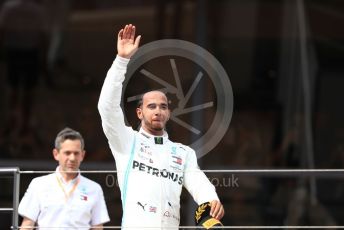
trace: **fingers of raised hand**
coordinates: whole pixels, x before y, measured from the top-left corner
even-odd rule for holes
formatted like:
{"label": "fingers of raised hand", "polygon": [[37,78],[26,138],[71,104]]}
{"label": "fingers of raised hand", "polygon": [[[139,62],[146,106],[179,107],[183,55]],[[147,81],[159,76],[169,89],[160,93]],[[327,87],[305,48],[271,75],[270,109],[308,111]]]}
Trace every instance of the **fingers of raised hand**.
{"label": "fingers of raised hand", "polygon": [[125,27],[123,29],[122,39],[130,39],[134,41],[136,27],[131,24],[127,25],[125,25]]}

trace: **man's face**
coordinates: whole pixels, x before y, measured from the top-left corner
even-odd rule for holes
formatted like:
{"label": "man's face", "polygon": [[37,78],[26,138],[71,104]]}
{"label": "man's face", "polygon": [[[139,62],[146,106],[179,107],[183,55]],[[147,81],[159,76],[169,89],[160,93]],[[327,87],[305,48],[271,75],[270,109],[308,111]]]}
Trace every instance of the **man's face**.
{"label": "man's face", "polygon": [[165,125],[168,120],[170,116],[170,112],[168,108],[168,104],[166,96],[162,92],[156,91],[152,91],[147,93],[143,96],[143,102],[141,107],[137,109],[137,115],[141,122],[142,128],[149,133],[155,135],[162,135]]}
{"label": "man's face", "polygon": [[69,172],[76,171],[78,170],[80,165],[83,160],[85,153],[86,152],[82,149],[80,140],[72,140],[68,139],[61,143],[61,147],[59,150],[55,148],[53,151],[54,158],[59,162],[60,170],[67,173]]}

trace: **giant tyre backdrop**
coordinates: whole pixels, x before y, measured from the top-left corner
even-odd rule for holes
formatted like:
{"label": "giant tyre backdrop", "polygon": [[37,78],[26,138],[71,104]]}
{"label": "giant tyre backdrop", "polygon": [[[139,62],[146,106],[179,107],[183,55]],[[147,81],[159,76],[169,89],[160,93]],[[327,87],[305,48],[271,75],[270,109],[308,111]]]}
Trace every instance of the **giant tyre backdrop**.
{"label": "giant tyre backdrop", "polygon": [[[152,84],[158,89],[163,91],[167,94],[169,99],[173,95],[178,102],[175,107],[171,109],[171,119],[174,123],[174,125],[178,125],[190,132],[197,137],[192,139],[189,144],[183,139],[183,144],[189,145],[196,151],[198,159],[199,158],[210,152],[221,140],[225,134],[231,121],[233,110],[233,94],[231,84],[228,75],[217,59],[205,49],[188,41],[172,39],[165,39],[148,43],[140,47],[129,63],[125,81],[123,84],[122,99],[122,107],[125,112],[125,118],[127,123],[134,124],[133,120],[128,118],[134,112],[125,110],[127,103],[137,101],[141,94],[148,90],[153,89]],[[187,121],[183,120],[183,115],[187,114],[191,115],[197,113],[196,115],[210,109],[215,110],[210,125],[202,128],[193,127],[192,121]],[[206,87],[214,88],[216,94],[216,98],[205,99],[205,101],[195,105],[192,97],[197,90],[206,90],[197,86],[204,80]],[[192,79],[191,85],[186,91],[184,85],[181,81],[182,71],[188,68],[178,69],[179,66],[192,65],[196,76]],[[173,83],[161,78],[161,75],[167,75],[171,72]],[[160,73],[162,69],[165,73]]]}

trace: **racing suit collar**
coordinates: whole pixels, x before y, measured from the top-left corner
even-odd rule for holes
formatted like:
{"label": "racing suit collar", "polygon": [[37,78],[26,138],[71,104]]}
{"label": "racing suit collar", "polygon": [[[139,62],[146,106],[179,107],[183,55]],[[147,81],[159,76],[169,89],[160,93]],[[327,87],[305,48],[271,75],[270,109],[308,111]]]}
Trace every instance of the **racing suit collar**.
{"label": "racing suit collar", "polygon": [[168,135],[166,131],[164,129],[164,132],[162,136],[156,136],[151,134],[147,132],[142,128],[140,128],[139,133],[143,136],[150,140],[153,144],[162,144],[166,143],[166,142],[168,139]]}

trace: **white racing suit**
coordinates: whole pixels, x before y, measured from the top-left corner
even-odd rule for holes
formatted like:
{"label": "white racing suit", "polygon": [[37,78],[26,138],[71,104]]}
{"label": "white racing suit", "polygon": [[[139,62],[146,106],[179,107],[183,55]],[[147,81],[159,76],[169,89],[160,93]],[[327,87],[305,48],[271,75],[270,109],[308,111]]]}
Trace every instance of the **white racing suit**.
{"label": "white racing suit", "polygon": [[122,84],[129,59],[122,58],[117,56],[106,76],[99,100],[98,107],[101,116],[103,129],[116,162],[117,173],[121,194],[123,212],[122,223],[122,228],[135,229],[178,229],[180,218],[180,197],[183,185],[187,189],[198,204],[214,200],[219,200],[214,187],[210,182],[203,172],[199,169],[195,152],[190,148],[184,145],[170,141],[166,132],[159,140],[154,136],[149,134],[142,129],[138,132],[125,125],[123,112],[120,105],[122,90]]}

